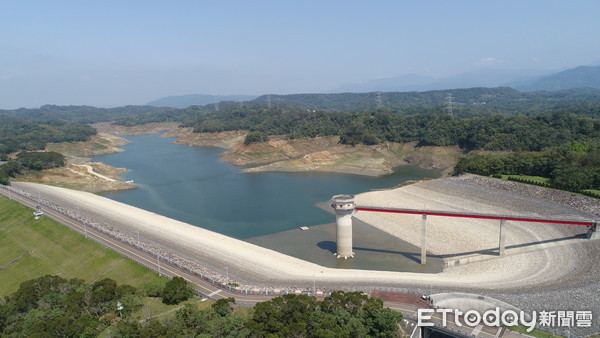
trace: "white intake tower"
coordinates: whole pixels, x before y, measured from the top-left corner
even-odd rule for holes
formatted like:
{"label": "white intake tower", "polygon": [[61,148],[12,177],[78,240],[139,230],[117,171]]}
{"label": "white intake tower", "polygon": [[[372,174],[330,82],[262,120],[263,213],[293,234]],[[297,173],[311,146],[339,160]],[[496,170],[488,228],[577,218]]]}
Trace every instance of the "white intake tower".
{"label": "white intake tower", "polygon": [[352,250],[352,216],[355,211],[355,206],[354,195],[335,195],[332,199],[332,207],[334,208],[336,216],[336,236],[337,252],[334,254],[339,258],[343,258],[354,257],[354,253]]}

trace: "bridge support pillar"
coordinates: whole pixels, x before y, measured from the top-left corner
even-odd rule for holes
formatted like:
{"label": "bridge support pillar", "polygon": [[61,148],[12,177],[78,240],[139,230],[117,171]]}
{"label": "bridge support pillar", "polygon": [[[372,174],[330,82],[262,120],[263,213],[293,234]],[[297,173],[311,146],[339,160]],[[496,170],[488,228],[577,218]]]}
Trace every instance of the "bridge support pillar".
{"label": "bridge support pillar", "polygon": [[499,232],[499,256],[504,256],[505,254],[505,229],[506,221],[507,220],[503,219],[500,221]]}
{"label": "bridge support pillar", "polygon": [[600,229],[598,229],[598,223],[596,222],[589,228],[588,233],[588,239],[592,240],[599,239],[600,239]]}
{"label": "bridge support pillar", "polygon": [[427,219],[427,215],[423,213],[422,217],[421,238],[421,264],[426,264],[426,237]]}

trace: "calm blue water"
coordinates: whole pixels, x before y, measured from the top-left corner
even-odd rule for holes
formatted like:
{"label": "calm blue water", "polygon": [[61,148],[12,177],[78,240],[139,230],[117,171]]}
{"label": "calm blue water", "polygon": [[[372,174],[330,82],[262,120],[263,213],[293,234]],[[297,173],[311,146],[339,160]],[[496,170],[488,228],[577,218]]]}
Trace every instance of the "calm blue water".
{"label": "calm blue water", "polygon": [[333,222],[334,216],[315,206],[315,203],[329,200],[334,194],[354,194],[380,188],[393,187],[407,180],[439,176],[440,171],[420,169],[414,166],[404,166],[394,174],[376,178],[353,175],[318,173],[241,173],[240,168],[222,161],[220,155],[223,150],[215,148],[202,148],[173,144],[173,138],[163,138],[156,134],[150,135],[125,137],[132,142],[123,147],[124,152],[100,156],[93,159],[116,167],[124,167],[130,170],[121,177],[125,180],[133,180],[140,188],[127,191],[104,194],[105,197],[240,239],[275,233],[303,226],[309,226]]}

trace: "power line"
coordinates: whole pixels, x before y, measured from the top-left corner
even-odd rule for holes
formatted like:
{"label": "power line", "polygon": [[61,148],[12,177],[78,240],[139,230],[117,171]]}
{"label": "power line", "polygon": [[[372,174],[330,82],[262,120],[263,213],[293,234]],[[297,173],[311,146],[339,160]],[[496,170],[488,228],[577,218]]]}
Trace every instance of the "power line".
{"label": "power line", "polygon": [[382,92],[380,91],[379,91],[375,94],[377,94],[376,99],[376,109],[382,109],[383,107],[382,99],[381,96]]}
{"label": "power line", "polygon": [[453,108],[452,93],[448,93],[447,98],[447,102],[446,106],[447,114],[452,117],[453,115]]}

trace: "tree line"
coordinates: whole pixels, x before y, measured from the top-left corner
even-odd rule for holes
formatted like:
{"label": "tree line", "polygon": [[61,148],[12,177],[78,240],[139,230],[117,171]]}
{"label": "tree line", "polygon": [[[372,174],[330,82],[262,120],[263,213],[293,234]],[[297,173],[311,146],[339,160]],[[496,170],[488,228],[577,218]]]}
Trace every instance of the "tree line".
{"label": "tree line", "polygon": [[[141,321],[137,319],[145,298],[156,292],[157,285],[137,289],[128,285],[119,285],[114,280],[107,278],[88,284],[81,280],[48,275],[21,283],[18,290],[0,301],[0,336],[62,336],[71,337],[109,335],[122,337],[173,337],[178,336],[247,337],[399,337],[398,325],[403,315],[384,307],[381,300],[368,297],[360,292],[347,292],[337,291],[321,300],[305,295],[286,295],[258,304],[247,315],[234,312],[235,298],[219,299],[208,308],[200,310],[195,304],[187,304],[172,316],[158,317]],[[189,283],[178,276],[162,286],[163,303],[167,294],[188,293],[190,289]]]}
{"label": "tree line", "polygon": [[455,167],[455,174],[471,173],[489,176],[504,174],[515,175],[542,176],[549,179],[548,185],[554,188],[577,192],[587,189],[598,189],[600,185],[600,141],[596,140],[588,141],[573,141],[567,144],[550,148],[539,152],[518,152],[503,154],[471,154],[461,158]]}
{"label": "tree line", "polygon": [[16,159],[12,159],[0,165],[0,184],[5,185],[9,185],[11,176],[13,178],[27,170],[32,170],[37,171],[64,166],[66,162],[65,158],[62,154],[55,152],[20,152],[16,157]]}
{"label": "tree line", "polygon": [[166,114],[177,109],[165,107],[139,106],[130,105],[122,107],[110,108],[100,108],[89,106],[81,106],[71,105],[67,106],[49,105],[44,105],[38,108],[22,108],[10,110],[0,110],[0,116],[10,117],[27,121],[65,121],[77,123],[88,124],[99,122],[106,122],[129,117],[147,114]]}
{"label": "tree line", "polygon": [[234,130],[246,130],[271,135],[285,135],[290,139],[306,137],[327,136],[340,136],[340,143],[349,145],[364,144],[370,145],[385,142],[417,142],[419,146],[459,146],[466,152],[478,149],[494,151],[539,151],[573,141],[582,141],[597,138],[600,131],[600,119],[562,112],[534,116],[516,115],[495,115],[488,117],[476,117],[458,118],[443,114],[420,114],[414,115],[396,114],[386,111],[350,113],[320,112],[286,112],[276,110],[272,111],[237,112],[208,115],[195,126],[194,132],[216,132]]}

